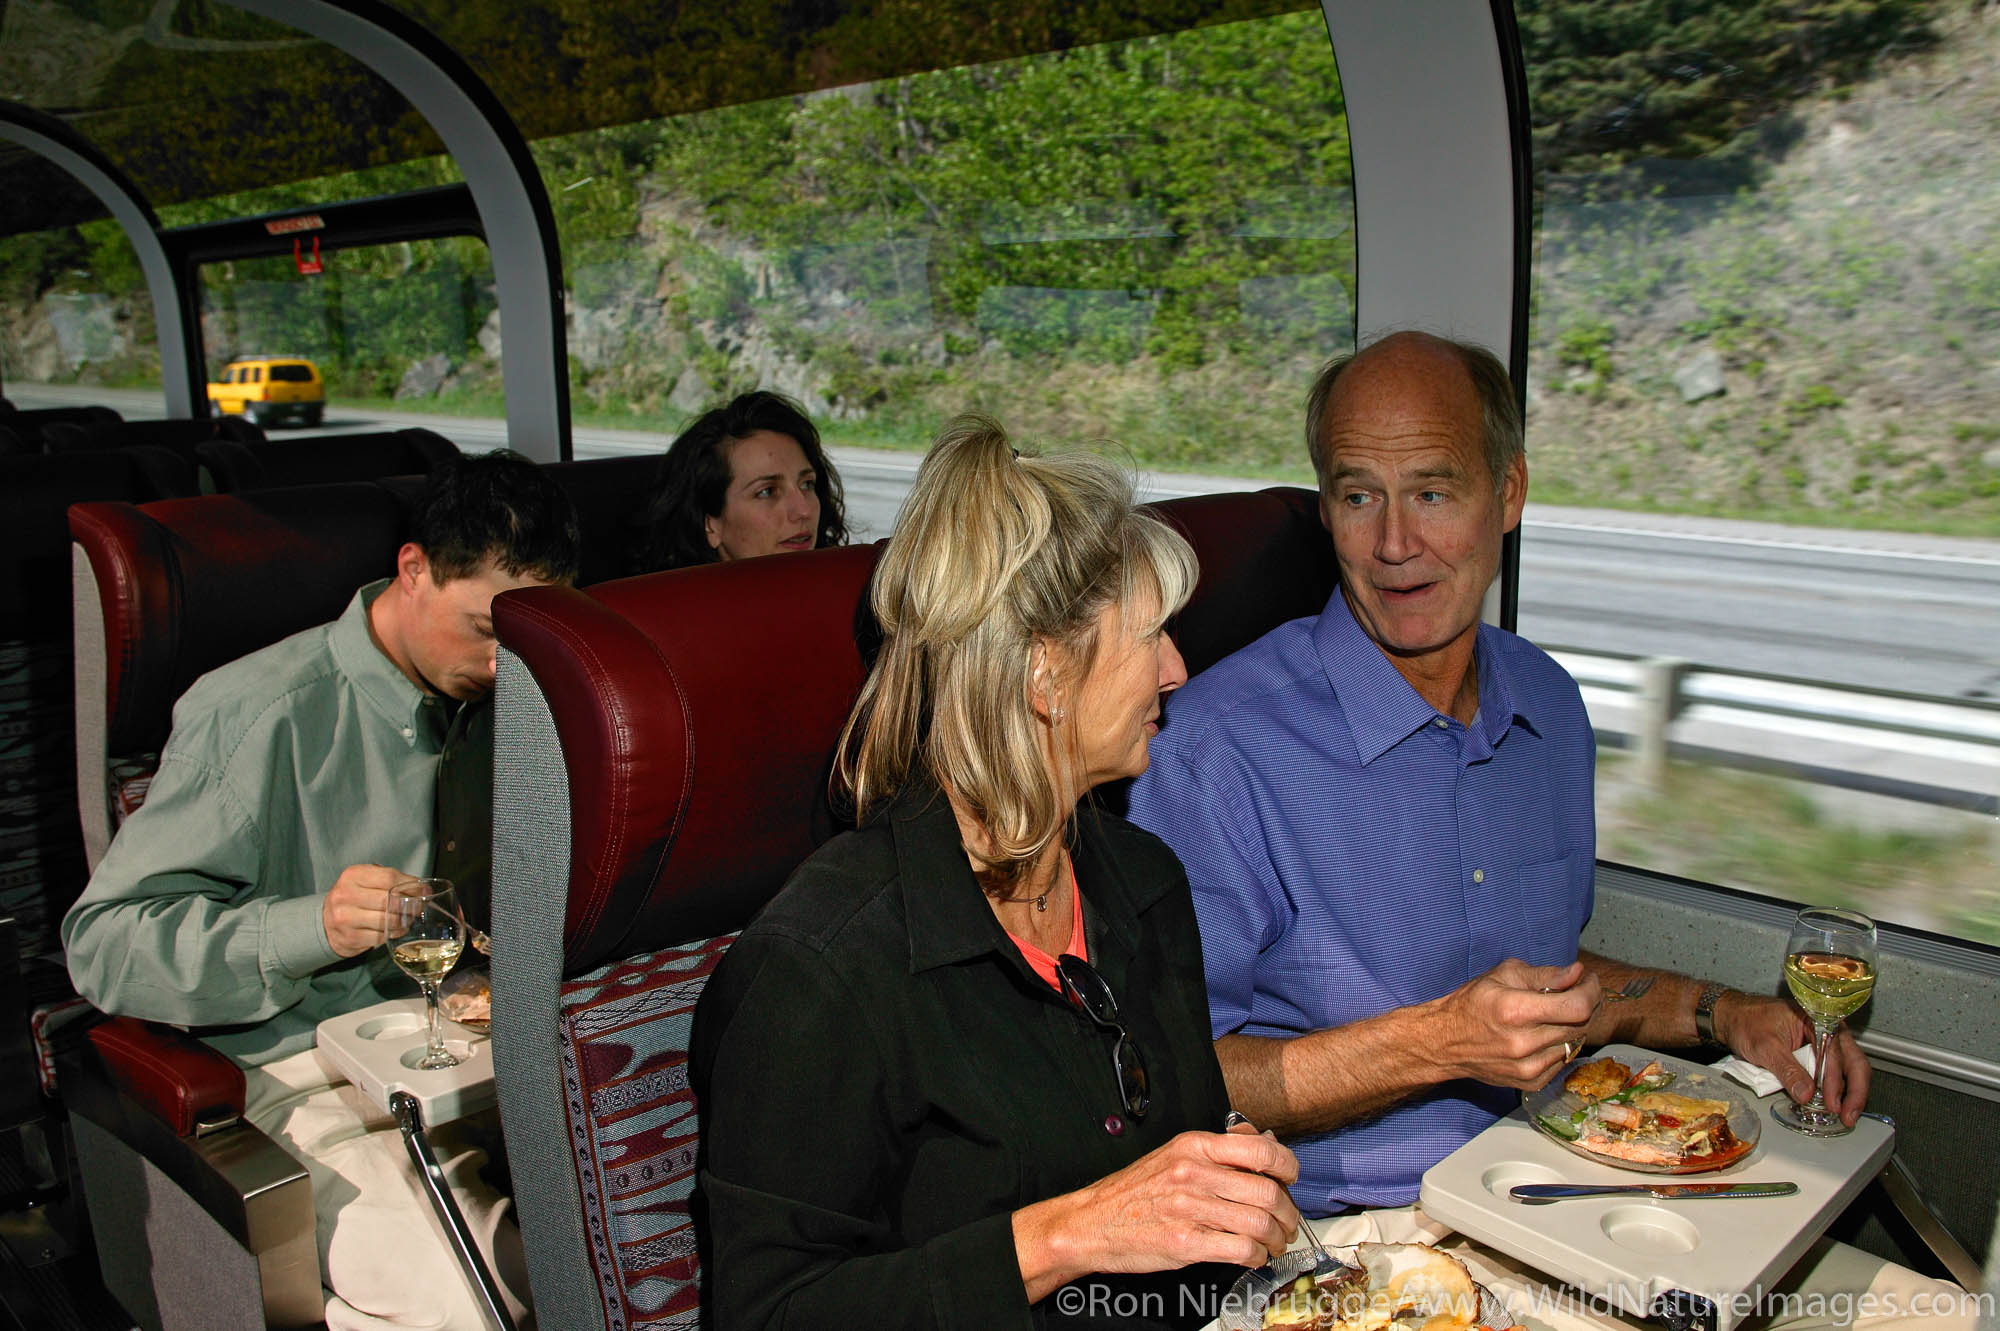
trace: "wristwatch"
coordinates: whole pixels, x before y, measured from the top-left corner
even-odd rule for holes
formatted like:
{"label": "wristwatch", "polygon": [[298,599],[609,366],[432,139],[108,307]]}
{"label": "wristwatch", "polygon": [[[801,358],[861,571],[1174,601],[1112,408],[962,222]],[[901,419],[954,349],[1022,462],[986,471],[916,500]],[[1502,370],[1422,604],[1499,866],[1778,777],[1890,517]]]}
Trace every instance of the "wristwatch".
{"label": "wristwatch", "polygon": [[1714,1010],[1721,996],[1730,991],[1729,987],[1719,982],[1710,981],[1705,983],[1699,992],[1694,1009],[1694,1020],[1698,1038],[1702,1044],[1720,1047],[1723,1043],[1717,1039],[1714,1028]]}

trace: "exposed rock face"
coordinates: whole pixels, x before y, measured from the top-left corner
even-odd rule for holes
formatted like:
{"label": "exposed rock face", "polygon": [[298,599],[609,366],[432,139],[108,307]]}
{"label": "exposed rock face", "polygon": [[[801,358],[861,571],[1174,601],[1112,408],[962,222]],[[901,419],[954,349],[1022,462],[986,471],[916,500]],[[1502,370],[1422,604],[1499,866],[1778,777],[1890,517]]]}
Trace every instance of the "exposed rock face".
{"label": "exposed rock face", "polygon": [[701,412],[714,404],[715,390],[697,368],[689,364],[679,375],[667,400],[669,406],[678,411],[694,413]]}
{"label": "exposed rock face", "polygon": [[49,382],[61,380],[65,367],[61,345],[53,325],[45,319],[31,317],[24,326],[17,328],[9,349],[9,377],[32,382]]}
{"label": "exposed rock face", "polygon": [[434,397],[454,367],[449,357],[441,352],[424,358],[412,364],[404,374],[395,394],[396,400],[408,400]]}
{"label": "exposed rock face", "polygon": [[784,394],[799,402],[808,414],[824,417],[835,413],[825,391],[824,375],[809,364],[779,349],[761,325],[753,325],[733,350],[735,368],[762,388]]}
{"label": "exposed rock face", "polygon": [[1703,351],[1676,369],[1673,379],[1683,401],[1689,403],[1721,395],[1726,392],[1720,355],[1713,349]]}
{"label": "exposed rock face", "polygon": [[90,366],[115,372],[153,348],[135,346],[130,306],[102,293],[50,292],[18,314],[0,314],[0,360],[4,360],[9,377],[32,382],[62,382],[73,378]]}
{"label": "exposed rock face", "polygon": [[593,307],[572,303],[568,318],[568,352],[572,363],[589,372],[618,368],[649,355],[661,339],[661,317],[657,302],[628,298]]}
{"label": "exposed rock face", "polygon": [[87,362],[112,360],[117,356],[125,339],[117,325],[112,300],[106,295],[93,294],[51,295],[43,302],[49,323],[53,327],[67,369],[73,372]]}
{"label": "exposed rock face", "polygon": [[502,337],[500,311],[496,308],[488,314],[476,336],[477,343],[484,355],[497,364],[501,360],[503,341]]}

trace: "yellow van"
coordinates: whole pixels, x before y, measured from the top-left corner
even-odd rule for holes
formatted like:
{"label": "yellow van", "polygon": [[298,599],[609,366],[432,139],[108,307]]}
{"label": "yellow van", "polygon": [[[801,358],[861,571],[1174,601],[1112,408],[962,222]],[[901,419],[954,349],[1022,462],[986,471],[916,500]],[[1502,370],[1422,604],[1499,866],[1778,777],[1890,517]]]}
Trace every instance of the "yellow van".
{"label": "yellow van", "polygon": [[217,413],[240,415],[257,426],[295,423],[316,427],[322,421],[325,397],[323,380],[313,363],[300,357],[247,357],[229,361],[218,380],[207,383],[207,396]]}

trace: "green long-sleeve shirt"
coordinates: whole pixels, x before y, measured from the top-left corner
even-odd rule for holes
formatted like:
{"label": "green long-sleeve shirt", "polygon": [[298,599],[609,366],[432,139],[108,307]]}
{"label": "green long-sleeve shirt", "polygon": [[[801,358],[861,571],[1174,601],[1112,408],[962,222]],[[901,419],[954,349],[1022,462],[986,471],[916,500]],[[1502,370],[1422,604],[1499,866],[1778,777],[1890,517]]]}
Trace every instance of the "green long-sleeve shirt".
{"label": "green long-sleeve shirt", "polygon": [[372,862],[417,875],[431,871],[440,756],[449,749],[458,763],[473,707],[447,721],[447,704],[422,692],[383,653],[370,635],[367,608],[387,581],[363,587],[338,620],[284,640],[200,678],[176,704],[172,733],[144,804],[122,826],[89,884],[62,924],[70,971],[79,992],[106,1011],[188,1026],[240,1062],[257,1065],[310,1046],[319,1020],[413,990],[380,949],[342,960],[327,942],[321,913],[322,897],[346,866]]}

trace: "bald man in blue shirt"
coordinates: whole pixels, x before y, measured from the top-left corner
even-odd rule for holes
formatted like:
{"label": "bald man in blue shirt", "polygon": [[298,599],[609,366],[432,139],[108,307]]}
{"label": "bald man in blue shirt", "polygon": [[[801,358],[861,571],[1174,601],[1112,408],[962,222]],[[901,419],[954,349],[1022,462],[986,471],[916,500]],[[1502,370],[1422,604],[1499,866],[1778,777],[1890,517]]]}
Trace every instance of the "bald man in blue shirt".
{"label": "bald man in blue shirt", "polygon": [[[1173,696],[1147,772],[1132,787],[1130,817],[1167,840],[1188,867],[1200,923],[1215,1042],[1235,1107],[1294,1145],[1302,1171],[1293,1195],[1307,1215],[1413,1201],[1424,1171],[1510,1109],[1519,1090],[1543,1086],[1582,1046],[1620,1039],[1656,1048],[1712,1041],[1778,1073],[1796,1099],[1810,1095],[1810,1079],[1791,1057],[1811,1028],[1791,1004],[1579,952],[1578,938],[1592,908],[1594,738],[1575,682],[1542,651],[1478,617],[1527,493],[1520,412],[1507,371],[1484,349],[1405,331],[1327,365],[1309,396],[1307,434],[1342,582],[1320,615],[1286,624],[1201,675]],[[1851,1124],[1866,1100],[1868,1063],[1844,1032],[1826,1095]],[[1601,995],[1644,975],[1654,982],[1642,998],[1607,1007]]]}

